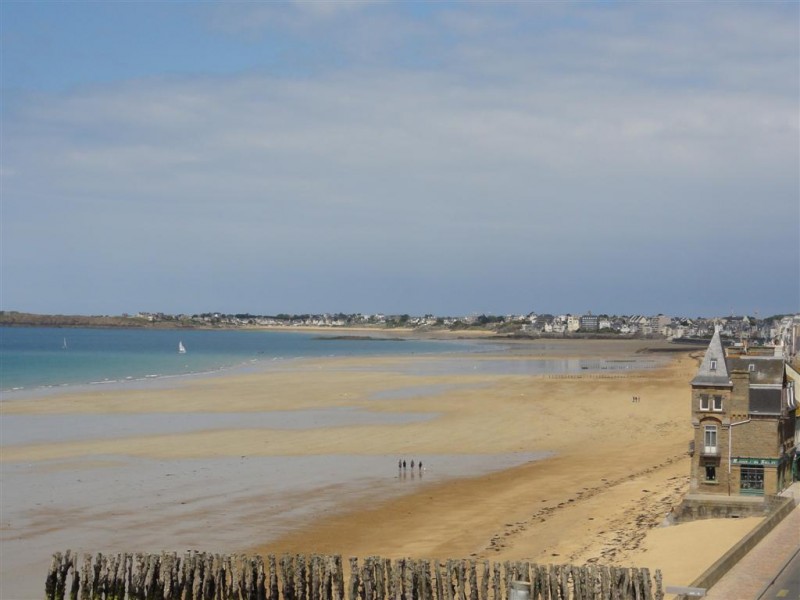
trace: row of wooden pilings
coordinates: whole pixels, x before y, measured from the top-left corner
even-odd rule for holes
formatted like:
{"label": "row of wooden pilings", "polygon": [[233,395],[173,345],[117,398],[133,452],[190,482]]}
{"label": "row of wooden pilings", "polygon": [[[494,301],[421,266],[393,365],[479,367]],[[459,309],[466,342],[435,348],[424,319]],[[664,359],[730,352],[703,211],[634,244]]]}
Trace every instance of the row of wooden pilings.
{"label": "row of wooden pilings", "polygon": [[180,556],[174,553],[148,554],[81,555],[68,551],[55,554],[45,584],[45,599],[50,600],[215,600],[663,600],[661,573],[657,570],[652,580],[648,569],[561,565],[540,565],[524,562],[491,563],[487,561],[455,560],[438,561],[369,557],[360,562],[355,558],[349,558],[349,572],[345,573],[341,556],[322,555],[247,556],[190,552]]}

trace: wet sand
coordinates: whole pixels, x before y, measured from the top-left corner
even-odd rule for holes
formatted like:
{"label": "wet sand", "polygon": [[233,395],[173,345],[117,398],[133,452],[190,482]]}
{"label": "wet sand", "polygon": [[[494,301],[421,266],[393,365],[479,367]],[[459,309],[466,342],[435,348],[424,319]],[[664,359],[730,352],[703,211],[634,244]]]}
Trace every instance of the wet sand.
{"label": "wet sand", "polygon": [[[653,342],[549,342],[545,345],[519,342],[490,347],[488,353],[447,357],[459,367],[436,368],[432,357],[344,358],[300,361],[283,370],[192,380],[165,389],[111,390],[2,402],[2,417],[20,429],[42,427],[36,435],[19,433],[2,443],[2,504],[0,598],[39,597],[50,553],[68,548],[85,552],[183,550],[274,552],[327,552],[363,556],[467,557],[662,567],[666,585],[686,585],[755,524],[751,519],[703,522],[704,546],[694,542],[698,524],[658,528],[688,487],[689,386],[697,362],[685,354],[660,355],[666,366],[637,370],[636,350]],[[583,370],[571,375],[531,374],[529,369],[484,369],[490,362],[556,357],[612,360],[624,368]],[[398,458],[424,460],[425,471],[397,470]]]}

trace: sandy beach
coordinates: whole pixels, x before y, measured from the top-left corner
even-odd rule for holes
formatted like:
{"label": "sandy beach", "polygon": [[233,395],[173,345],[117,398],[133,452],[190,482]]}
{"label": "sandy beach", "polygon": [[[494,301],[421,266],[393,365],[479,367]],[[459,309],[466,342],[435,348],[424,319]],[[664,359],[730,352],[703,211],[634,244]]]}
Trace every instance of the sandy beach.
{"label": "sandy beach", "polygon": [[[688,487],[689,385],[697,363],[688,351],[667,351],[665,342],[639,341],[563,341],[502,343],[478,354],[306,360],[260,372],[188,380],[164,389],[102,390],[1,402],[4,425],[25,433],[16,438],[7,433],[2,441],[2,522],[0,530],[0,598],[39,597],[50,554],[56,550],[115,551],[320,552],[357,556],[460,557],[643,566],[663,570],[665,585],[687,585],[757,523],[758,519],[711,521],[660,527]],[[617,361],[571,374],[532,374],[531,363],[553,358]],[[399,459],[424,461],[424,470],[397,469]]]}

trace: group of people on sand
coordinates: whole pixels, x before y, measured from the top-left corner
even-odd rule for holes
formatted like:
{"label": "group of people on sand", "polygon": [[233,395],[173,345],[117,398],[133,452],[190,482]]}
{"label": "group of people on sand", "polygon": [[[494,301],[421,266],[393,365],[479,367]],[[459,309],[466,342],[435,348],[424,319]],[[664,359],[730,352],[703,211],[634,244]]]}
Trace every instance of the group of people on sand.
{"label": "group of people on sand", "polygon": [[[407,470],[407,463],[405,459],[400,459],[398,462],[398,469],[403,470]],[[423,471],[423,464],[421,460],[417,463],[419,471]],[[410,462],[410,468],[412,471],[415,467],[415,461],[412,459]]]}

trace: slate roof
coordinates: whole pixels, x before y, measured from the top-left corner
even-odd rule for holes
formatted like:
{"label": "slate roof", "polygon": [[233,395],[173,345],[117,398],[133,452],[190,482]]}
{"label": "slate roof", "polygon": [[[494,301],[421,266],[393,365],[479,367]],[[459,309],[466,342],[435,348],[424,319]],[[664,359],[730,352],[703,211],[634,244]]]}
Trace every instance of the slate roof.
{"label": "slate roof", "polygon": [[[784,360],[780,357],[767,357],[749,356],[746,355],[728,359],[728,367],[731,371],[736,370],[741,370],[750,372],[750,383],[757,385],[780,385],[783,383],[784,367]],[[753,365],[754,369],[751,372],[748,365]]]}
{"label": "slate roof", "polygon": [[[719,329],[716,328],[695,378],[691,381],[691,385],[729,386],[732,385],[729,377],[724,351],[720,337]],[[715,368],[712,370],[712,361],[715,361]]]}

